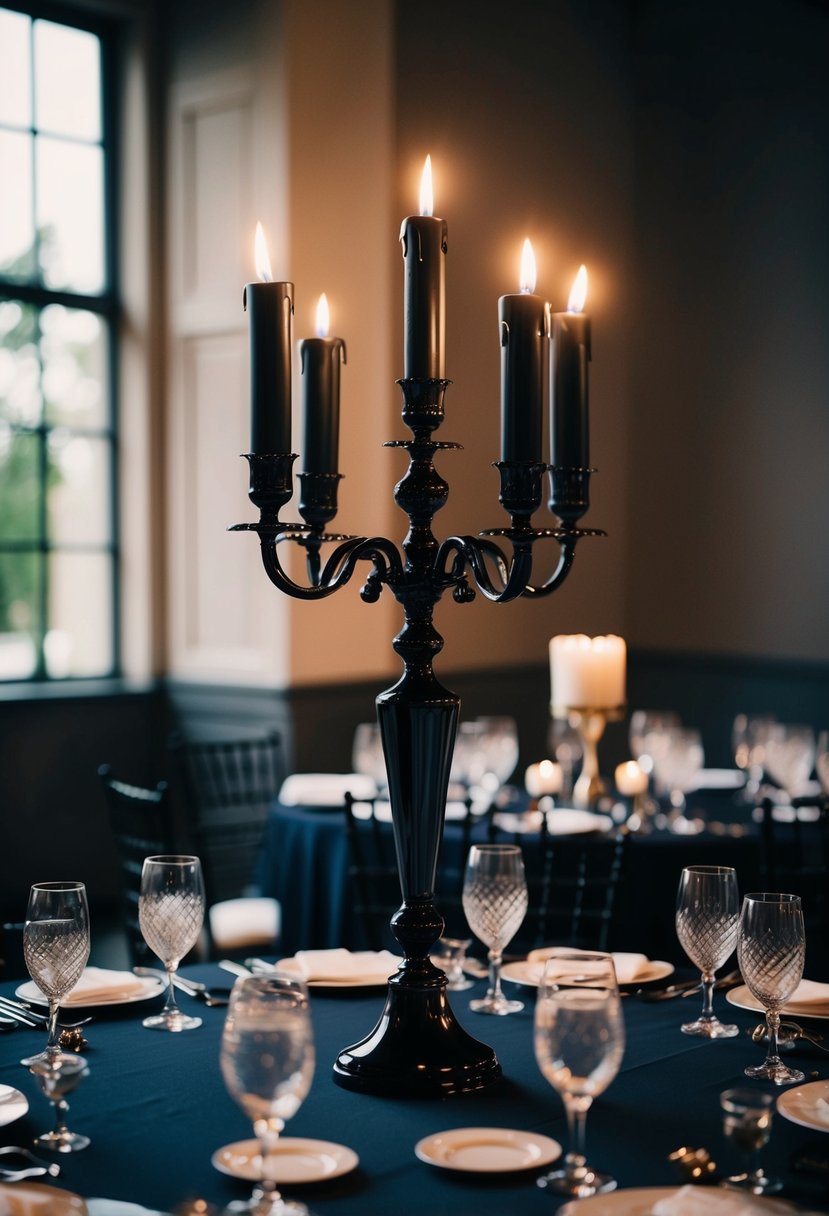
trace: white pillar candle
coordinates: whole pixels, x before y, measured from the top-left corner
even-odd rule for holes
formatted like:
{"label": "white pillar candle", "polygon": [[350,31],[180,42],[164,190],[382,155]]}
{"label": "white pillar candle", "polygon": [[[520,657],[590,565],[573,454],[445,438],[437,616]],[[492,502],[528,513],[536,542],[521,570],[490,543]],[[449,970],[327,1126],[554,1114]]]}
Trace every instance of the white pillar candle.
{"label": "white pillar candle", "polygon": [[554,795],[560,792],[562,784],[562,771],[560,765],[546,759],[539,763],[531,765],[525,771],[525,787],[528,794],[533,798],[539,798],[546,795]]}
{"label": "white pillar candle", "polygon": [[597,709],[612,709],[624,705],[626,697],[626,644],[622,638],[612,635],[590,638],[584,635],[556,635],[550,642],[551,688],[552,692],[551,701],[554,713],[569,708]]}
{"label": "white pillar candle", "polygon": [[645,792],[648,785],[648,776],[639,764],[634,760],[630,760],[617,766],[614,774],[616,787],[620,794],[627,796],[635,796]]}

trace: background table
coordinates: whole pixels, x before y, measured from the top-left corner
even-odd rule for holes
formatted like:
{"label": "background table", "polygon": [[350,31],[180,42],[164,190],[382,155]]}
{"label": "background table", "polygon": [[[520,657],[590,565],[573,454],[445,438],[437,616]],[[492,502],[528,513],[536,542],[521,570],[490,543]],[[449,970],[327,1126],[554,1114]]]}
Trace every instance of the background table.
{"label": "background table", "polygon": [[[525,1129],[551,1136],[567,1146],[562,1103],[538,1072],[532,1049],[533,992],[526,989],[526,1008],[518,1015],[498,1019],[468,1013],[467,1004],[476,989],[453,997],[453,1007],[469,1030],[495,1047],[505,1073],[503,1081],[480,1093],[454,1099],[405,1101],[354,1094],[332,1084],[329,1070],[338,1050],[370,1030],[382,1006],[382,993],[311,996],[317,1051],[317,1072],[310,1094],[285,1133],[349,1144],[361,1157],[358,1171],[321,1186],[298,1188],[316,1216],[455,1216],[472,1212],[479,1216],[548,1216],[561,1202],[535,1186],[536,1171],[500,1176],[456,1175],[421,1163],[414,1155],[414,1144],[425,1135],[454,1127],[489,1126]],[[225,1092],[217,1062],[224,1011],[197,1005],[205,1024],[200,1030],[174,1035],[143,1030],[139,1021],[147,1009],[134,1006],[100,1018],[88,1028],[90,1075],[72,1097],[71,1126],[92,1136],[91,1148],[62,1158],[59,1185],[82,1194],[128,1200],[166,1211],[197,1195],[220,1205],[249,1193],[249,1185],[220,1175],[210,1164],[210,1155],[223,1144],[252,1136],[249,1124]],[[742,1067],[759,1059],[762,1051],[746,1037],[711,1043],[681,1035],[678,1028],[698,998],[649,1005],[630,996],[624,1000],[627,1043],[621,1073],[588,1115],[587,1138],[590,1162],[613,1173],[623,1187],[679,1183],[666,1155],[681,1145],[706,1146],[724,1171],[734,1172],[741,1163],[722,1136],[718,1093],[743,1082]],[[0,1130],[3,1144],[25,1144],[51,1123],[52,1112],[17,1059],[40,1042],[41,1032],[22,1031],[0,1035],[0,1081],[21,1088],[32,1104],[27,1117]],[[768,1171],[785,1175],[789,1195],[807,1197],[791,1160],[803,1151],[827,1156],[829,1134],[807,1131],[778,1116],[763,1160]],[[795,1054],[806,1070],[829,1076],[829,1059],[800,1047]],[[726,1006],[718,993],[717,1001],[743,1030],[755,1024],[758,1016]],[[193,975],[225,984],[227,974],[206,966],[187,970]],[[812,1193],[812,1207],[826,1205]],[[188,1010],[196,1003],[182,995]]]}

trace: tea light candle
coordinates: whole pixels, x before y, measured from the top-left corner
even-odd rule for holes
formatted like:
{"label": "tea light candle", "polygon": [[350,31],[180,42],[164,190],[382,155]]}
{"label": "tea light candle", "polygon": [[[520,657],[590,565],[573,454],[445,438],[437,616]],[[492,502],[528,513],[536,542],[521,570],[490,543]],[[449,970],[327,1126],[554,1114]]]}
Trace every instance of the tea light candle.
{"label": "tea light candle", "polygon": [[612,635],[591,638],[584,635],[558,635],[551,639],[549,646],[551,671],[552,705],[554,712],[574,708],[601,710],[617,708],[625,703],[626,667],[626,644],[622,638]]}
{"label": "tea light candle", "polygon": [[554,795],[560,792],[562,785],[562,771],[560,765],[546,758],[539,763],[530,765],[525,771],[525,787],[528,794],[533,798],[539,798],[545,795]]}
{"label": "tea light candle", "polygon": [[636,760],[629,760],[617,766],[614,775],[616,787],[620,794],[630,797],[634,797],[645,792],[648,786],[648,776]]}

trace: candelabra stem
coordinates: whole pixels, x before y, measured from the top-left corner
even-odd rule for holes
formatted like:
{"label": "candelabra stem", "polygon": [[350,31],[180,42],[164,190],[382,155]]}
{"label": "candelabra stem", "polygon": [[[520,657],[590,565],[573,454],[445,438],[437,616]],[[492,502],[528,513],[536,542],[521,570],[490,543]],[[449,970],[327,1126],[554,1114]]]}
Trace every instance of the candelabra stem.
{"label": "candelabra stem", "polygon": [[570,725],[578,732],[582,742],[583,752],[582,770],[573,790],[573,803],[576,808],[593,808],[607,792],[607,787],[600,775],[597,746],[604,733],[607,721],[621,716],[622,711],[618,706],[612,709],[604,708],[566,707],[562,710],[555,711],[555,716],[566,716]]}

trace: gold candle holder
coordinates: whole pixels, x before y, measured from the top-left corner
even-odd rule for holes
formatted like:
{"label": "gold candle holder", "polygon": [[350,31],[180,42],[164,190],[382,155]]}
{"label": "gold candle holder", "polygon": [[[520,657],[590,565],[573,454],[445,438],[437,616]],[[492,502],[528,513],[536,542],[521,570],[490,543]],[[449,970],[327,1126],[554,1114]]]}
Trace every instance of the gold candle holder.
{"label": "gold candle holder", "polygon": [[582,769],[573,789],[573,806],[582,809],[594,809],[601,798],[608,793],[608,788],[600,774],[597,749],[608,722],[622,720],[625,710],[624,705],[611,707],[560,706],[553,705],[553,717],[566,718],[570,726],[578,732],[582,743],[583,753]]}

